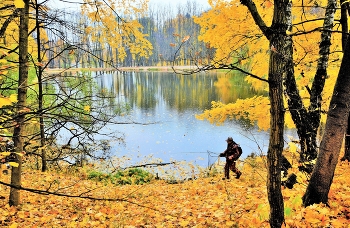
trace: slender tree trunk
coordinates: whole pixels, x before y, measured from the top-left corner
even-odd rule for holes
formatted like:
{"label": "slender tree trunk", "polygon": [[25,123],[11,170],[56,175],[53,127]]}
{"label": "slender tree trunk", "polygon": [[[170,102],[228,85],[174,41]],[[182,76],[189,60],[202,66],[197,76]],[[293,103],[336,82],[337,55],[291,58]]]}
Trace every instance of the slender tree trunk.
{"label": "slender tree trunk", "polygon": [[[269,84],[269,94],[271,106],[270,111],[270,136],[267,156],[268,172],[267,182],[268,198],[270,206],[270,227],[281,227],[284,220],[284,207],[283,198],[281,190],[281,159],[283,147],[284,116],[282,79],[282,74],[279,62],[281,57],[276,53],[272,53],[270,57]],[[271,44],[276,44],[273,40]]]}
{"label": "slender tree trunk", "polygon": [[[42,172],[43,172],[47,171],[47,165],[46,152],[44,148],[45,143],[45,139],[43,111],[43,84],[42,79],[43,67],[39,63],[37,67],[38,88],[38,103],[39,111],[38,109],[39,115],[40,129],[41,155],[42,167]],[[41,53],[41,45],[40,34],[41,36],[40,30],[39,13],[39,9],[40,5],[36,2],[35,6],[36,14],[36,22],[37,42],[37,48],[38,62],[40,63],[42,62]]]}
{"label": "slender tree trunk", "polygon": [[293,54],[292,41],[291,37],[286,34],[286,31],[290,31],[292,26],[291,2],[282,0],[274,0],[274,13],[271,27],[268,28],[260,16],[254,3],[252,0],[241,0],[240,2],[248,8],[255,22],[259,27],[263,33],[270,42],[270,50],[271,50],[269,66],[269,96],[271,105],[270,110],[270,135],[268,152],[267,156],[268,164],[267,191],[270,208],[270,215],[269,222],[271,227],[281,227],[284,220],[284,206],[283,197],[281,189],[281,169],[282,153],[284,145],[284,116],[285,112],[283,100],[283,80],[294,75],[293,66]]}
{"label": "slender tree trunk", "polygon": [[347,126],[350,108],[350,43],[348,39],[338,76],[330,104],[324,134],[320,145],[320,149],[316,164],[310,179],[306,192],[303,197],[303,203],[305,207],[316,203],[328,203],[328,195],[338,160],[345,133]]}
{"label": "slender tree trunk", "polygon": [[281,189],[281,167],[282,153],[284,145],[284,116],[285,112],[283,100],[283,81],[291,75],[294,75],[293,66],[293,55],[292,40],[290,36],[286,35],[286,31],[290,31],[292,19],[291,16],[291,2],[275,0],[274,5],[275,5],[274,16],[271,28],[272,33],[269,37],[271,52],[270,56],[269,77],[269,94],[271,106],[270,111],[271,115],[270,126],[270,137],[267,158],[268,156],[268,177],[267,182],[269,205],[270,203],[270,227],[281,227],[284,220],[284,204]]}
{"label": "slender tree trunk", "polygon": [[[18,93],[17,97],[18,101],[17,105],[18,105],[17,109],[16,124],[14,128],[13,139],[16,152],[22,152],[24,144],[23,140],[24,124],[25,116],[23,112],[23,107],[24,109],[26,104],[27,90],[28,68],[28,36],[29,14],[29,0],[24,0],[25,5],[23,9],[21,9],[20,16],[19,41],[19,68],[18,89]],[[15,187],[11,187],[9,200],[9,204],[15,206],[20,205],[20,192],[18,188],[15,188],[21,186],[21,168],[22,164],[21,156],[16,155],[19,166],[17,167],[12,167],[11,178],[11,185],[15,186]]]}

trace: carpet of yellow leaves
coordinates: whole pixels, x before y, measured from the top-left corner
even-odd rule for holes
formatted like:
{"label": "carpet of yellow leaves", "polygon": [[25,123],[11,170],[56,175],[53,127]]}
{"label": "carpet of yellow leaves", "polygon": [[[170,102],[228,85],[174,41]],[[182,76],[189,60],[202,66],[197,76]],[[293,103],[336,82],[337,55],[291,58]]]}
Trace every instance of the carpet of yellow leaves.
{"label": "carpet of yellow leaves", "polygon": [[[222,175],[187,181],[177,184],[168,184],[160,179],[145,185],[116,186],[87,180],[81,173],[77,175],[69,175],[52,172],[45,173],[29,170],[23,172],[23,186],[38,189],[46,190],[55,191],[66,194],[88,196],[99,198],[120,199],[120,201],[97,201],[84,199],[63,197],[52,195],[40,195],[22,190],[22,205],[17,208],[8,206],[7,199],[9,189],[3,186],[0,187],[0,227],[97,227],[269,227],[268,221],[269,213],[266,191],[266,171],[261,168],[253,168],[246,162],[243,167],[243,174],[240,179],[222,180]],[[346,163],[339,163],[330,194],[329,206],[321,205],[313,205],[303,209],[301,199],[306,187],[306,183],[296,184],[293,189],[283,189],[285,204],[285,227],[348,227],[350,220],[350,209],[349,181],[350,165]],[[1,179],[8,178],[3,175]]]}

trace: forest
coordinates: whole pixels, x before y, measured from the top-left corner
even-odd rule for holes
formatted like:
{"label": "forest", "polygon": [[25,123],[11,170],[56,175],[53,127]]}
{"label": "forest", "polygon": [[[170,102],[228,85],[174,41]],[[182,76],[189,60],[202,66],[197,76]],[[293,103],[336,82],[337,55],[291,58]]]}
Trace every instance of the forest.
{"label": "forest", "polygon": [[[122,0],[82,1],[78,3],[80,11],[55,8],[52,0],[5,0],[0,3],[0,165],[0,225],[6,227],[248,227],[348,227],[349,218],[349,198],[345,195],[350,184],[346,178],[350,159],[350,143],[348,122],[350,109],[350,46],[348,20],[350,10],[349,1],[319,0],[306,2],[298,0],[287,1],[281,0],[207,0],[211,8],[203,9],[194,0],[175,7],[149,5],[147,0]],[[239,72],[252,88],[264,87],[268,95],[260,95],[230,103],[212,101],[210,108],[197,115],[197,119],[220,125],[231,119],[246,121],[269,133],[268,149],[260,154],[252,154],[236,162],[244,174],[240,179],[221,180],[223,165],[218,163],[207,168],[197,167],[200,173],[184,180],[159,178],[157,174],[149,172],[148,166],[157,166],[161,172],[169,172],[164,168],[167,164],[148,161],[142,164],[121,169],[124,158],[111,155],[109,142],[99,139],[98,135],[106,134],[102,129],[109,124],[119,124],[114,117],[127,115],[130,110],[128,104],[118,102],[111,92],[97,87],[91,69],[121,71],[117,68],[138,66],[171,67],[175,74],[190,75],[212,71]],[[298,137],[285,146],[284,132],[285,128],[295,128]],[[175,163],[174,168],[181,173],[185,167],[195,168],[193,164]],[[112,132],[115,141],[123,143],[123,136]],[[60,132],[66,132],[70,137],[61,140]]]}

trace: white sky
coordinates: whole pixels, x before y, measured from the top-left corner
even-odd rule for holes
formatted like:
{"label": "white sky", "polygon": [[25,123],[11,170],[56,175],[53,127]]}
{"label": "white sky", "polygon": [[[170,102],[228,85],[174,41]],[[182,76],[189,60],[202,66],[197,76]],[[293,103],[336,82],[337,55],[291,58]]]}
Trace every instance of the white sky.
{"label": "white sky", "polygon": [[[170,5],[175,7],[180,4],[183,5],[184,5],[188,2],[187,1],[199,3],[197,4],[201,6],[204,8],[205,8],[209,7],[208,0],[149,0],[149,4],[152,5],[164,5],[166,6],[170,4]],[[64,3],[57,1],[53,0],[49,0],[49,5],[53,6],[55,8],[64,8],[71,9],[78,8],[80,4],[76,4]],[[72,2],[80,2],[80,0],[67,0],[65,1]],[[45,0],[42,0],[38,2],[41,2]]]}
{"label": "white sky", "polygon": [[[170,4],[175,5],[175,6],[179,4],[183,5],[187,3],[188,0],[151,0],[148,2],[151,4],[164,4],[166,5],[170,3]],[[198,3],[200,5],[207,7],[209,7],[208,0],[189,0],[191,2],[193,1]]]}

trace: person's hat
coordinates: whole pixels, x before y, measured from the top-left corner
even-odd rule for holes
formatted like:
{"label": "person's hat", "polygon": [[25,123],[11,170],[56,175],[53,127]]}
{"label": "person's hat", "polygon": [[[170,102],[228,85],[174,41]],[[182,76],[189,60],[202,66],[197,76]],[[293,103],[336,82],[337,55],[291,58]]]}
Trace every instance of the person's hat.
{"label": "person's hat", "polygon": [[225,140],[228,142],[229,141],[233,141],[233,138],[231,137],[229,137]]}

